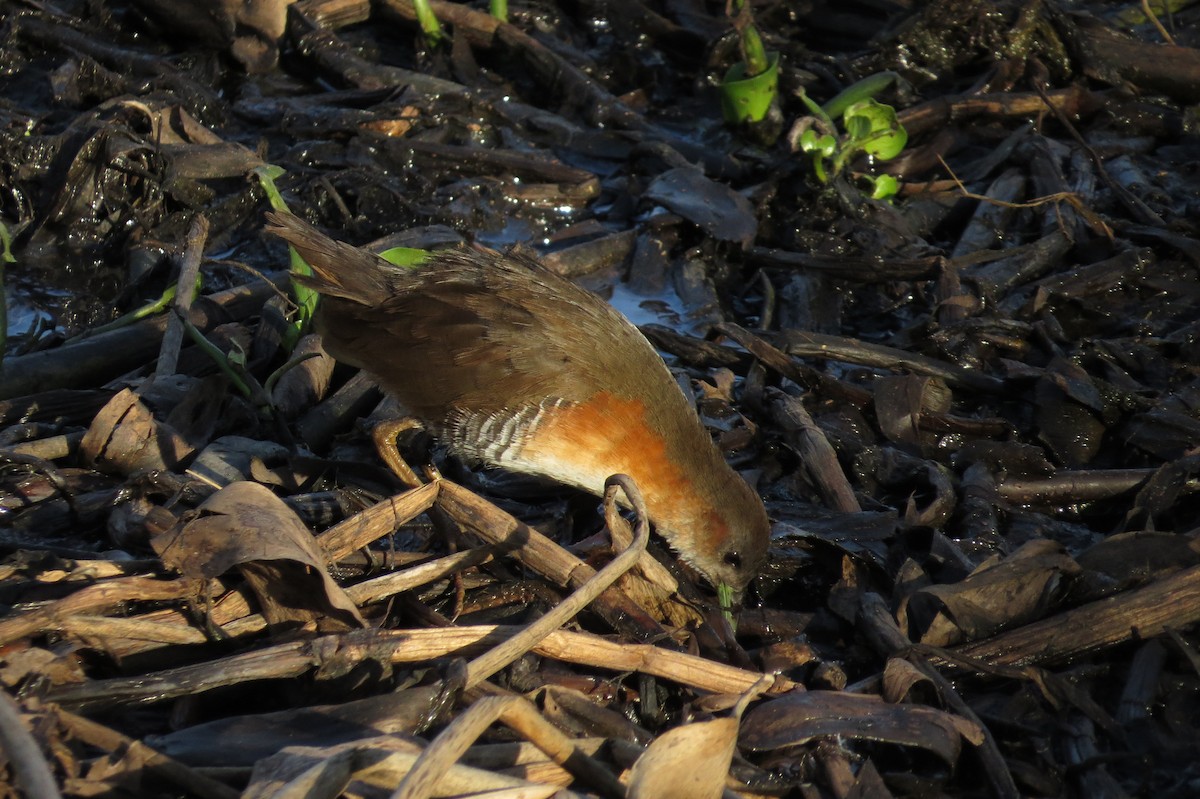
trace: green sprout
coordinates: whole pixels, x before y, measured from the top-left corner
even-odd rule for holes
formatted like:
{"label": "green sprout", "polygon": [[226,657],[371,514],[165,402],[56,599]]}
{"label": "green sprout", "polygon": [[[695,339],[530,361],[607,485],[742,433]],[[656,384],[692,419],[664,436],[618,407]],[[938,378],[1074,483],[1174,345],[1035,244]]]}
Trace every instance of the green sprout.
{"label": "green sprout", "polygon": [[766,116],[777,95],[779,60],[779,53],[766,51],[761,37],[754,22],[750,7],[742,0],[732,0],[727,9],[733,26],[738,35],[738,46],[743,60],[732,65],[727,71],[720,85],[723,115],[727,123],[734,125],[761,122]]}
{"label": "green sprout", "polygon": [[[842,92],[823,106],[818,105],[801,90],[800,97],[811,113],[794,129],[792,147],[810,155],[817,178],[823,183],[842,173],[848,164],[863,153],[878,161],[888,161],[898,156],[907,143],[907,133],[899,121],[895,109],[874,99],[874,95],[882,91],[897,78],[893,73],[881,73],[863,79]],[[895,194],[899,187],[895,178],[889,175],[864,175],[864,179],[870,183],[872,199],[885,199]],[[841,132],[833,121],[841,118]]]}
{"label": "green sprout", "polygon": [[413,4],[420,27],[429,46],[436,46],[444,40],[445,36],[428,0],[414,0]]}
{"label": "green sprout", "polygon": [[723,582],[717,585],[717,594],[719,607],[722,615],[726,618],[732,630],[736,631],[736,620],[733,614],[733,607],[734,593],[732,587]]}
{"label": "green sprout", "polygon": [[490,0],[489,6],[490,14],[495,18],[503,22],[508,22],[508,5],[507,0]]}
{"label": "green sprout", "polygon": [[[294,278],[291,282],[293,296],[298,308],[298,316],[286,330],[284,344],[290,353],[303,334],[309,330],[318,305],[319,293]],[[271,206],[276,211],[291,212],[275,184],[275,180],[286,173],[282,168],[274,165],[266,164],[254,168],[253,173],[266,193]],[[294,275],[310,276],[314,274],[312,269],[289,244],[290,272]]]}

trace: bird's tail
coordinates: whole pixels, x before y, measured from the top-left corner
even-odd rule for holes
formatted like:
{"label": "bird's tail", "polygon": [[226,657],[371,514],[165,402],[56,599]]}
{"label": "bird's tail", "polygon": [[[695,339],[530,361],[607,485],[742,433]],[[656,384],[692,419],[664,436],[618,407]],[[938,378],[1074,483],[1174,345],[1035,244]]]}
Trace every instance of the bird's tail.
{"label": "bird's tail", "polygon": [[291,213],[272,211],[265,215],[269,223],[264,232],[286,240],[313,269],[313,276],[296,276],[299,281],[323,294],[342,298],[364,305],[374,305],[392,292],[387,279],[386,262],[369,252],[332,239]]}

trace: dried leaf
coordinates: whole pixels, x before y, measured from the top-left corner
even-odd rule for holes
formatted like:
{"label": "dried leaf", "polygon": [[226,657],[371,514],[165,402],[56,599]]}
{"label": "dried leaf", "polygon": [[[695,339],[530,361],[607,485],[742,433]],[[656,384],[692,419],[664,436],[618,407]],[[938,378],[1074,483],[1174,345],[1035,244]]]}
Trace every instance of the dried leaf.
{"label": "dried leaf", "polygon": [[157,420],[135,392],[127,388],[111,399],[96,416],[80,444],[80,450],[85,462],[102,471],[129,474],[137,471],[158,469],[169,470],[176,467],[193,452],[192,447],[169,425]]}
{"label": "dried leaf", "polygon": [[918,630],[925,630],[919,637],[920,642],[941,646],[987,637],[1002,628],[1020,625],[1043,616],[1053,599],[1062,593],[1064,578],[1079,574],[1079,566],[1052,541],[1035,541],[1027,544],[1001,563],[983,566],[965,579],[953,584],[929,586],[918,591],[906,600],[908,619]]}
{"label": "dried leaf", "polygon": [[965,737],[976,746],[983,741],[983,731],[970,721],[933,708],[907,704],[889,704],[876,697],[824,691],[791,693],[758,706],[748,713],[742,727],[741,744],[755,751],[765,751],[802,744],[817,738],[834,737],[875,741],[922,748],[935,754],[950,765],[955,764],[961,751],[961,739]]}
{"label": "dried leaf", "polygon": [[687,167],[678,167],[664,172],[657,176],[646,189],[643,196],[664,206],[700,227],[715,238],[749,246],[757,233],[757,219],[753,208],[747,199],[726,185],[709,179],[700,170]]}
{"label": "dried leaf", "polygon": [[637,760],[630,771],[627,793],[628,799],[716,799],[722,795],[730,766],[737,744],[739,722],[746,707],[771,685],[772,678],[764,676],[739,697],[729,717],[697,722],[672,729],[657,738]]}
{"label": "dried leaf", "polygon": [[265,487],[251,482],[236,482],[220,490],[181,521],[151,542],[165,564],[192,578],[213,578],[236,566],[241,569],[257,593],[264,614],[271,623],[302,622],[329,616],[345,627],[366,626],[353,603],[336,584],[325,569],[324,557],[311,534],[291,509]]}
{"label": "dried leaf", "polygon": [[631,769],[627,796],[632,799],[718,799],[722,794],[737,740],[738,721],[733,718],[721,718],[684,725],[670,730],[655,739]]}

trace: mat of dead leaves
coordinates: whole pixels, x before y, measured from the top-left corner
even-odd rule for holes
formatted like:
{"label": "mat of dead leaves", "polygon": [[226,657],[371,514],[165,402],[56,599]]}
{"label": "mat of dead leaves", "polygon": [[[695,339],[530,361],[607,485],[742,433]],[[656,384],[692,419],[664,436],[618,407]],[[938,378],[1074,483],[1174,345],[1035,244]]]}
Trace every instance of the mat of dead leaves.
{"label": "mat of dead leaves", "polygon": [[[505,24],[474,5],[433,2],[446,38],[426,42],[404,0],[308,0],[299,3],[77,2],[3,2],[0,210],[16,262],[6,265],[11,331],[0,378],[0,682],[2,794],[31,796],[1182,797],[1200,794],[1196,621],[1200,620],[1199,482],[1200,182],[1200,12],[1192,5],[1146,17],[1159,4],[933,3],[753,4],[769,49],[783,53],[778,113],[755,132],[725,129],[713,85],[737,54],[721,2],[515,3]],[[722,447],[764,496],[775,527],[770,560],[732,630],[641,521],[633,485],[614,483],[605,502],[454,463],[421,436],[402,445],[430,482],[403,491],[370,448],[369,426],[399,413],[366,376],[335,366],[313,336],[291,341],[286,252],[260,236],[267,164],[290,207],[344,239],[370,246],[530,245],[554,268],[620,300],[678,373]],[[825,185],[797,149],[802,89],[821,102],[858,78],[884,70],[901,78],[886,96],[910,136],[904,153],[886,166],[859,162]],[[902,187],[892,203],[864,200],[857,171],[892,172]]]}

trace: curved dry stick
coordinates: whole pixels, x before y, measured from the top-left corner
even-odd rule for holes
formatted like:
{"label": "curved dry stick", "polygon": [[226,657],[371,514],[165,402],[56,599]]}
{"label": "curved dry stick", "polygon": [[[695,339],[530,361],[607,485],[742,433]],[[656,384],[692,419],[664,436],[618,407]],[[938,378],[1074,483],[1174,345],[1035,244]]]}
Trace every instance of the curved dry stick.
{"label": "curved dry stick", "polygon": [[646,549],[649,535],[649,522],[642,496],[631,477],[621,474],[610,476],[605,484],[605,511],[616,503],[616,487],[621,487],[638,518],[634,539],[630,546],[563,601],[540,618],[500,645],[468,663],[465,684],[467,688],[475,686],[532,649],[541,641],[593,601],[636,563]]}
{"label": "curved dry stick", "polygon": [[390,799],[425,799],[432,795],[438,781],[492,723],[499,720],[522,735],[556,763],[610,799],[623,799],[626,791],[614,775],[600,763],[582,752],[562,731],[544,719],[530,701],[521,696],[493,696],[477,701],[434,739],[394,791]]}

